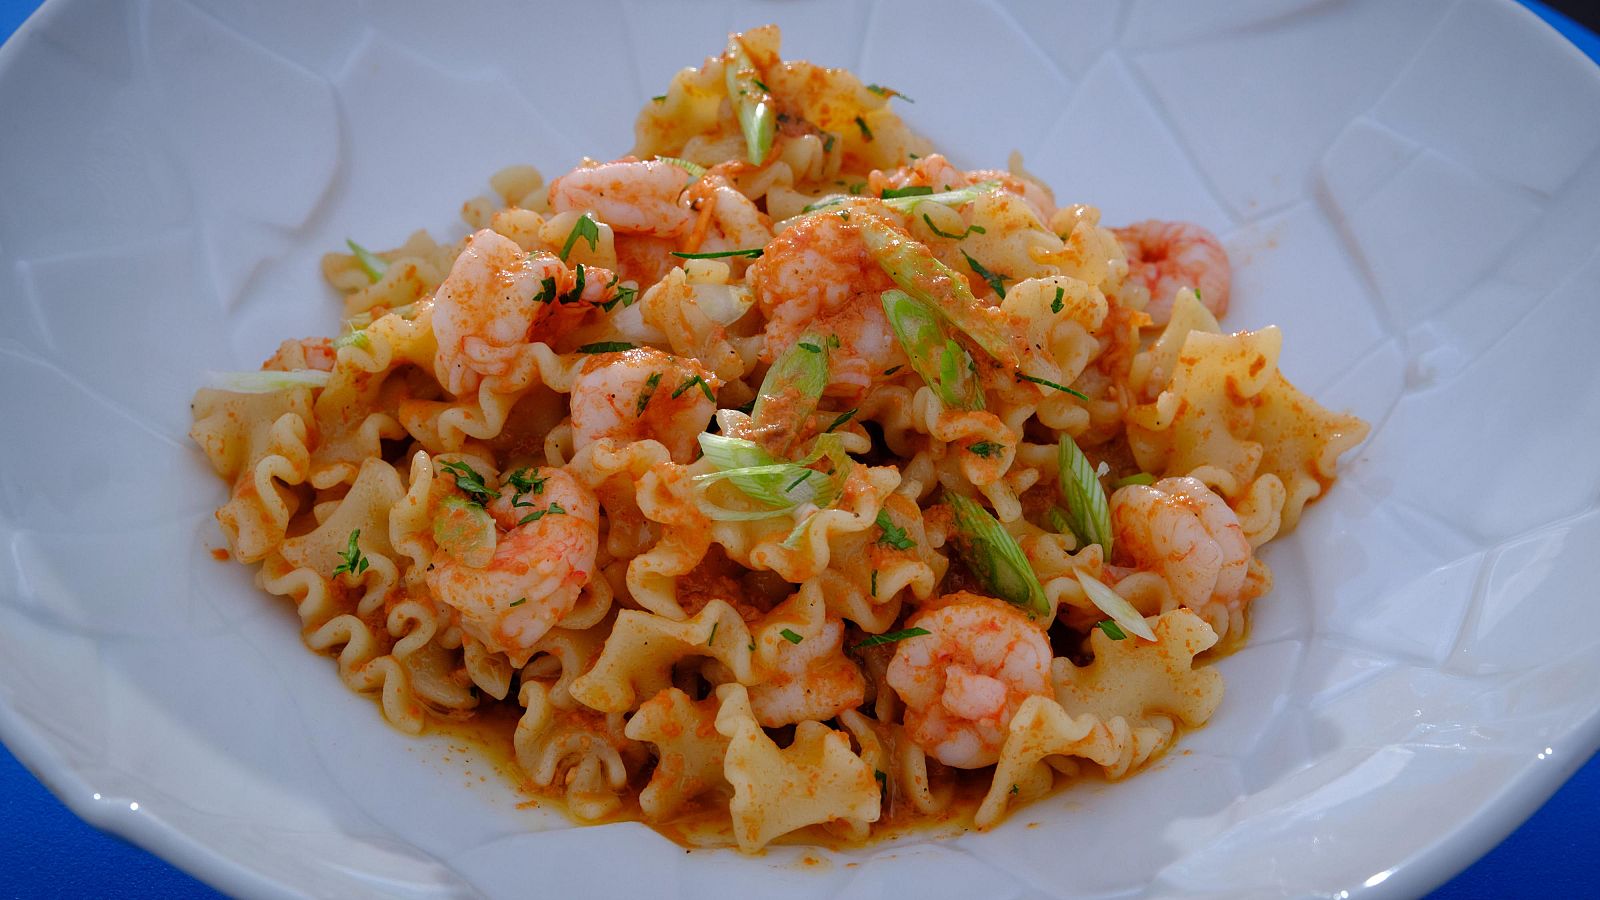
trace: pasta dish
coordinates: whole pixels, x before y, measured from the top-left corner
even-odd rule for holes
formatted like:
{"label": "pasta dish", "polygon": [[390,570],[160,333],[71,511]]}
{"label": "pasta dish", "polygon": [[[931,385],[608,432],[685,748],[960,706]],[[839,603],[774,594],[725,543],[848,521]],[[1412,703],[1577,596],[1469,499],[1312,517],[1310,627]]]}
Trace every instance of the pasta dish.
{"label": "pasta dish", "polygon": [[419,231],[393,250],[328,254],[322,271],[344,298],[340,335],[285,341],[259,371],[217,374],[194,396],[192,436],[231,491],[216,515],[234,558],[259,567],[258,585],[295,605],[308,647],[331,654],[347,687],[376,696],[386,721],[410,733],[500,710],[526,787],[585,821],[636,818],[664,829],[695,815],[721,822],[718,840],[752,853],[774,840],[864,839],[892,824],[943,816],[960,794],[979,795],[970,822],[981,829],[1074,779],[1128,777],[1209,718],[1224,697],[1212,660],[1246,639],[1252,604],[1272,586],[1259,552],[1333,484],[1338,458],[1366,436],[1362,420],[1323,409],[1279,373],[1280,331],[1223,332],[1231,272],[1223,245],[1200,225],[1155,221],[1108,228],[1091,205],[1063,204],[1014,157],[1006,170],[959,170],[890,108],[910,98],[842,71],[781,59],[774,26],[733,35],[723,53],[681,73],[638,114],[633,152],[611,163],[588,160],[548,183],[529,165],[504,169],[462,210],[471,234],[445,244]]}

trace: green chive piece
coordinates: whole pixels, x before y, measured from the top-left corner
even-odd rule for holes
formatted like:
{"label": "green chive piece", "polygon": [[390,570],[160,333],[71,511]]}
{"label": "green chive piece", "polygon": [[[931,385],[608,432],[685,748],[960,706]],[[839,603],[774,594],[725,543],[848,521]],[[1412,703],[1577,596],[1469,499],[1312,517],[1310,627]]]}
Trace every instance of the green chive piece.
{"label": "green chive piece", "polygon": [[901,641],[906,639],[931,634],[928,630],[918,627],[910,628],[878,635],[873,635],[854,645],[854,649],[862,649]]}

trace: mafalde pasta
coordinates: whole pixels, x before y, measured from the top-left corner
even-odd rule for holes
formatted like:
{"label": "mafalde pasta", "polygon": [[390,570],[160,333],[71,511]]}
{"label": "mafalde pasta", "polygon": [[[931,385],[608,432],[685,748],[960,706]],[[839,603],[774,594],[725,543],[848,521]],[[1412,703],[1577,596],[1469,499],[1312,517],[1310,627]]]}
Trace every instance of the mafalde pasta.
{"label": "mafalde pasta", "polygon": [[216,516],[235,559],[259,566],[258,585],[294,604],[307,646],[335,657],[344,684],[378,699],[385,719],[410,734],[473,718],[502,724],[525,789],[586,821],[638,818],[682,839],[754,852],[774,841],[853,841],[932,818],[986,828],[1076,779],[1129,777],[1226,702],[1214,660],[1246,639],[1252,606],[1272,585],[1260,548],[1290,530],[1334,481],[1338,459],[1367,435],[1362,420],[1324,409],[1283,378],[1279,329],[1224,333],[1232,275],[1223,245],[1198,224],[1150,221],[1110,229],[1093,206],[1061,203],[1014,158],[1004,170],[959,170],[892,110],[899,92],[778,54],[778,29],[768,26],[730,37],[725,52],[681,73],[638,114],[633,152],[609,163],[588,160],[548,183],[531,165],[502,170],[462,211],[471,233],[445,244],[419,231],[394,250],[328,254],[322,272],[345,299],[340,335],[285,341],[258,372],[215,374],[194,399],[192,436],[232,491]]}

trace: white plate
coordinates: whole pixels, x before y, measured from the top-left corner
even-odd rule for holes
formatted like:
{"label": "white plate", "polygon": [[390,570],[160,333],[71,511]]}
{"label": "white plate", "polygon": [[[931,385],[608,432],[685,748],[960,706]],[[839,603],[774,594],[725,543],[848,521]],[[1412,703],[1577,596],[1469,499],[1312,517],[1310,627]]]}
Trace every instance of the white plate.
{"label": "white plate", "polygon": [[[1600,623],[1591,565],[1600,537],[1600,397],[1591,348],[1600,332],[1600,82],[1592,65],[1527,12],[1506,2],[1318,3],[1071,3],[556,4],[520,5],[179,2],[107,4],[53,0],[0,52],[0,548],[0,736],[76,811],[234,893],[343,895],[610,895],[760,891],[761,895],[1404,895],[1435,885],[1507,833],[1600,744]],[[284,337],[331,332],[338,306],[316,272],[318,255],[349,237],[388,247],[417,227],[457,235],[455,212],[499,166],[526,160],[554,175],[581,157],[624,152],[637,106],[738,27],[780,21],[788,54],[849,67],[916,98],[903,112],[963,164],[999,165],[1014,146],[1063,199],[1099,203],[1109,220],[1191,218],[1222,232],[1238,264],[1233,328],[1283,324],[1287,374],[1333,407],[1350,407],[1375,425],[1338,488],[1268,555],[1279,577],[1245,650],[1221,662],[1230,690],[1218,717],[1153,770],[1118,786],[1078,789],[1027,809],[994,833],[838,855],[687,853],[635,824],[571,830],[431,742],[404,738],[300,644],[292,611],[255,590],[247,570],[209,558],[222,488],[186,438],[188,400],[202,370],[252,367]]]}

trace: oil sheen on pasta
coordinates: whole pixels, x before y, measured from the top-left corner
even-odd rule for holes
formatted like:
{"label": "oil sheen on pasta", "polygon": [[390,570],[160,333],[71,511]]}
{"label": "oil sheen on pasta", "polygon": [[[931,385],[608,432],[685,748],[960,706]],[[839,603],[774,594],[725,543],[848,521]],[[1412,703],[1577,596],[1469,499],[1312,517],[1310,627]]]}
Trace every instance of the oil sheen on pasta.
{"label": "oil sheen on pasta", "polygon": [[470,231],[442,244],[420,230],[394,249],[327,254],[322,270],[344,299],[340,334],[284,342],[258,372],[224,376],[195,395],[193,438],[232,490],[216,515],[235,559],[259,567],[258,584],[296,606],[308,647],[332,655],[347,687],[376,697],[386,720],[404,732],[469,730],[505,755],[518,785],[586,822],[638,818],[686,844],[756,851],[774,841],[824,844],[994,826],[1015,809],[1073,781],[1128,778],[1213,714],[1224,694],[1212,660],[1246,638],[1251,606],[1272,584],[1258,553],[1332,486],[1338,458],[1365,438],[1363,421],[1324,409],[1281,376],[1279,330],[1223,331],[1232,277],[1224,248],[1202,225],[1154,221],[1107,228],[1093,207],[1061,203],[1014,159],[1006,170],[960,170],[894,112],[903,95],[845,72],[781,59],[776,28],[747,31],[643,105],[629,156],[582,163],[549,183],[530,165],[503,170],[462,210]]}

